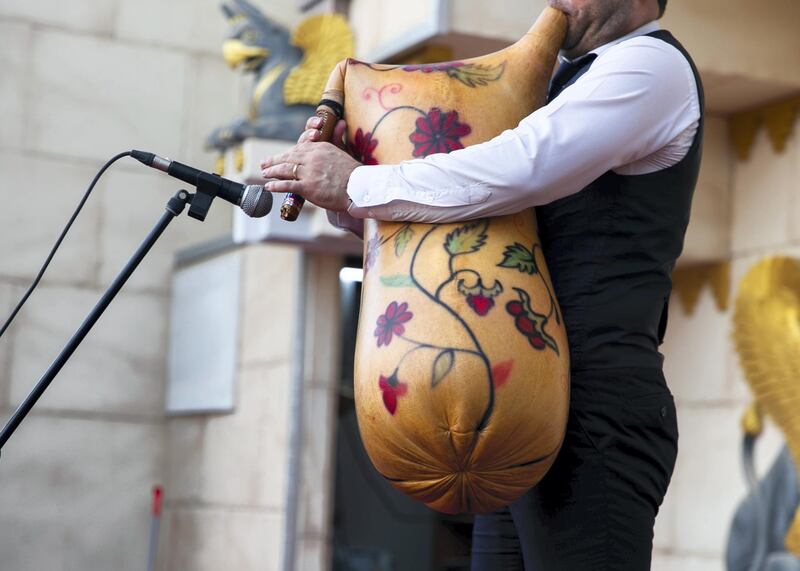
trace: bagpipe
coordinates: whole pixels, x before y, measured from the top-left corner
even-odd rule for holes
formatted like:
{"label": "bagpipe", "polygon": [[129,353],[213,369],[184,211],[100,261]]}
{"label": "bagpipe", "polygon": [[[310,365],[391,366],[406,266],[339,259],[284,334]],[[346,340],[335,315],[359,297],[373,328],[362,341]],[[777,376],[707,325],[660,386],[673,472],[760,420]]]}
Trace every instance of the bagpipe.
{"label": "bagpipe", "polygon": [[[513,215],[442,224],[365,221],[364,276],[355,361],[355,393],[358,422],[364,445],[377,471],[395,487],[436,510],[448,513],[487,513],[510,503],[540,481],[557,456],[564,436],[569,404],[569,355],[566,330],[541,248],[534,210],[528,209]],[[392,164],[437,153],[445,153],[489,140],[517,124],[545,103],[547,89],[567,27],[565,14],[547,7],[525,37],[506,49],[478,58],[435,64],[396,66],[370,64],[351,59],[340,62],[331,75],[317,113],[323,119],[322,140],[330,140],[336,121],[343,116],[347,121],[349,151],[364,164]],[[285,218],[297,217],[303,200],[290,196],[284,206]]]}

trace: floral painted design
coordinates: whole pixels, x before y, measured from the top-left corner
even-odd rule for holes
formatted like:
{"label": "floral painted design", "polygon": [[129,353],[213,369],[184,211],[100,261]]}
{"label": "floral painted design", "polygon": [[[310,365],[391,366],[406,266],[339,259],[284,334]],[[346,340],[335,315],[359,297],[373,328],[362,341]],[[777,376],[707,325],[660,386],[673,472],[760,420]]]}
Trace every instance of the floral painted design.
{"label": "floral painted design", "polygon": [[448,153],[455,150],[465,148],[460,139],[473,132],[468,124],[459,122],[459,112],[454,110],[444,114],[439,108],[433,108],[427,114],[417,119],[415,132],[410,135],[409,139],[414,145],[413,157],[424,157],[437,153]]}
{"label": "floral painted design", "polygon": [[378,144],[378,140],[373,138],[372,132],[365,132],[359,127],[354,136],[354,141],[347,141],[347,148],[350,154],[358,161],[365,165],[378,165],[379,163],[373,154]]}
{"label": "floral painted design", "polygon": [[444,63],[418,64],[403,66],[402,69],[408,72],[420,71],[424,73],[441,72],[448,72],[466,65],[462,62],[446,62]]}
{"label": "floral painted design", "polygon": [[452,62],[403,66],[402,70],[409,72],[420,71],[424,73],[442,72],[447,74],[447,76],[460,82],[466,86],[472,88],[489,85],[490,83],[498,80],[503,76],[506,66],[506,62],[502,62],[496,65],[485,65],[455,61],[457,62]]}
{"label": "floral painted design", "polygon": [[554,316],[557,324],[561,325],[561,317],[553,294],[547,282],[541,274],[538,267],[535,254],[537,250],[541,248],[539,244],[534,244],[531,249],[517,242],[510,246],[507,246],[504,252],[504,258],[497,266],[503,268],[515,269],[522,273],[530,275],[538,275],[542,282],[548,293],[550,304],[550,309],[547,318]]}
{"label": "floral painted design", "polygon": [[458,291],[466,297],[466,302],[473,310],[477,314],[482,317],[486,316],[495,305],[495,297],[502,293],[503,289],[502,285],[499,281],[495,281],[494,285],[490,288],[485,287],[479,276],[474,286],[469,286],[464,279],[458,280]]}
{"label": "floral painted design", "polygon": [[368,240],[363,265],[365,274],[374,266],[379,256],[381,242],[381,238],[377,233],[373,237]]}
{"label": "floral painted design", "polygon": [[399,398],[406,395],[408,391],[408,385],[399,381],[396,372],[387,378],[381,375],[379,379],[379,387],[382,392],[383,403],[388,412],[393,416],[395,415]]}
{"label": "floral painted design", "polygon": [[374,334],[377,339],[377,343],[378,347],[387,346],[391,343],[393,335],[403,335],[405,331],[405,323],[409,322],[413,317],[413,313],[408,310],[408,304],[404,302],[399,304],[395,300],[388,305],[384,314],[378,317]]}
{"label": "floral painted design", "polygon": [[515,318],[515,324],[518,330],[526,337],[533,348],[541,351],[549,346],[558,356],[559,352],[558,347],[554,339],[545,331],[545,327],[549,321],[548,316],[537,313],[531,308],[531,300],[528,293],[518,288],[514,288],[518,295],[519,299],[507,303],[506,308],[507,312]]}
{"label": "floral painted design", "polygon": [[[496,64],[485,64],[469,63],[461,61],[451,62],[407,65],[400,68],[407,72],[415,72],[432,73],[437,72],[446,73],[448,77],[457,81],[470,88],[482,87],[499,80],[503,76],[508,62],[504,61]],[[351,65],[362,65],[379,72],[389,72],[398,69],[398,66],[373,64],[351,59],[347,61]]]}

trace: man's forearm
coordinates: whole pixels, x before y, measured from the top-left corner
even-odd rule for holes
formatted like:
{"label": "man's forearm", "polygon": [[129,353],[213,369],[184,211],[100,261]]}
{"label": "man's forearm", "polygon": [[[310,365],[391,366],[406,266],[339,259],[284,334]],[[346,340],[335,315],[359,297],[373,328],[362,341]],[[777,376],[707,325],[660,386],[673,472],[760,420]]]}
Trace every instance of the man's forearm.
{"label": "man's forearm", "polygon": [[610,54],[589,71],[580,82],[568,88],[552,103],[528,116],[515,129],[506,131],[490,141],[445,154],[439,154],[394,165],[359,167],[350,176],[347,191],[353,203],[348,212],[355,217],[418,222],[451,222],[480,217],[510,214],[575,193],[606,172],[641,161],[666,146],[700,117],[696,89],[684,58],[672,46],[656,44],[643,46],[632,45]]}

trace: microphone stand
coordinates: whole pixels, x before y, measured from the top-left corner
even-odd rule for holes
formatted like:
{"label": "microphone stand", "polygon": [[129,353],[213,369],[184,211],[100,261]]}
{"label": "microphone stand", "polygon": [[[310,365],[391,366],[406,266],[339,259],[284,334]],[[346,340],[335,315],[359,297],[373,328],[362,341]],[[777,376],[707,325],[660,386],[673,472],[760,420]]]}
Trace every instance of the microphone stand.
{"label": "microphone stand", "polygon": [[198,183],[196,195],[180,189],[167,203],[165,212],[86,318],[26,398],[15,411],[0,433],[0,451],[45,391],[104,312],[170,223],[183,212],[187,204],[191,204],[188,215],[203,222],[217,192],[214,181]]}

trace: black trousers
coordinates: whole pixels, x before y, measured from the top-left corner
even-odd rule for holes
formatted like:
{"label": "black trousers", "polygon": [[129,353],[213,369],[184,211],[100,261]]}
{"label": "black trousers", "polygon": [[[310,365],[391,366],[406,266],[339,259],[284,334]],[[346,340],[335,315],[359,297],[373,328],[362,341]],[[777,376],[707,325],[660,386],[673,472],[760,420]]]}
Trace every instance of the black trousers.
{"label": "black trousers", "polygon": [[529,571],[645,571],[650,569],[654,521],[670,480],[676,459],[678,434],[674,402],[661,371],[654,369],[617,369],[572,373],[570,414],[563,446],[553,466],[539,484],[507,508],[491,514],[476,516],[473,534],[472,571],[524,570]]}

